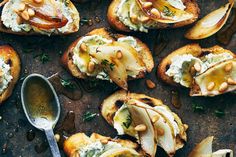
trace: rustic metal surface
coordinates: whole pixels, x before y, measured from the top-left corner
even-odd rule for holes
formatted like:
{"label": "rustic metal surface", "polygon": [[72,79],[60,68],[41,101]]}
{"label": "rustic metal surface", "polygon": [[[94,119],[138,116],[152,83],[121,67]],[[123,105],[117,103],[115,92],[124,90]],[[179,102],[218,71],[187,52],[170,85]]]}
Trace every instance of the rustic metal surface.
{"label": "rustic metal surface", "polygon": [[[147,89],[145,83],[145,79],[136,80],[129,83],[130,92],[144,93],[153,97],[160,98],[181,117],[183,121],[189,125],[188,136],[188,142],[184,148],[177,152],[176,157],[186,157],[194,145],[207,136],[211,135],[215,135],[214,150],[221,148],[228,148],[233,149],[236,153],[236,102],[235,95],[228,94],[212,98],[192,98],[188,96],[188,91],[184,89],[178,89],[182,105],[180,109],[175,109],[171,104],[171,93],[174,88],[162,83],[156,76],[156,67],[161,58],[162,58],[172,51],[186,44],[192,42],[182,37],[188,27],[183,28],[157,31],[152,31],[148,34],[136,33],[131,34],[141,38],[144,42],[148,44],[153,51],[156,66],[152,73],[146,77],[151,78],[158,86],[152,90]],[[106,20],[106,13],[108,5],[111,1],[105,0],[98,1],[92,0],[92,2],[84,4],[79,4],[75,3],[79,11],[82,18],[87,18],[92,19],[94,25],[90,26],[86,24],[81,27],[78,33],[63,37],[24,37],[0,33],[0,44],[10,44],[19,52],[22,62],[22,69],[21,76],[23,77],[28,73],[40,73],[46,76],[50,76],[57,72],[65,72],[59,62],[60,55],[59,52],[63,51],[78,37],[86,33],[95,28],[104,27],[108,27]],[[0,106],[0,115],[2,118],[0,121],[0,152],[0,157],[47,157],[51,156],[49,149],[38,154],[35,150],[36,145],[42,144],[46,139],[44,134],[40,131],[35,130],[26,120],[20,103],[19,94],[22,81],[19,81],[10,99]],[[87,92],[83,89],[83,96],[80,100],[74,101],[60,94],[60,101],[63,108],[59,125],[63,120],[68,111],[75,111],[75,124],[76,132],[84,132],[88,134],[95,132],[110,136],[115,137],[115,131],[99,116],[89,122],[83,122],[82,115],[87,111],[95,113],[99,113],[98,107],[102,100],[108,96],[116,89],[115,86],[108,83],[103,83],[95,88],[98,90]],[[226,2],[226,0],[198,0],[201,10],[201,16],[220,6]],[[204,47],[212,46],[217,44],[215,36],[199,41],[198,42]],[[50,61],[44,64],[40,62],[39,57],[33,57],[42,53],[47,53],[50,57]],[[194,113],[192,107],[193,104],[201,104],[206,108],[202,113]],[[236,35],[226,47],[236,53]],[[221,118],[215,116],[214,111],[219,108],[225,110],[225,116]],[[32,141],[27,140],[26,134],[31,128],[36,134]],[[156,55],[159,47],[153,46],[163,43],[163,41],[168,41],[165,49]],[[95,17],[98,16],[101,21],[96,23]],[[161,32],[162,39],[158,38]],[[89,83],[84,83],[85,88]],[[157,156],[165,156],[158,153]],[[6,147],[5,151],[1,149]]]}

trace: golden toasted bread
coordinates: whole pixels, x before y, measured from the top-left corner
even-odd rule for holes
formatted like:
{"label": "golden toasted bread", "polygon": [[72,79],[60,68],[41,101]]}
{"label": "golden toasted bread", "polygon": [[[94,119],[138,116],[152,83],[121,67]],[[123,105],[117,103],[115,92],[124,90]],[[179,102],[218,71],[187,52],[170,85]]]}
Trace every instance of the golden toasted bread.
{"label": "golden toasted bread", "polygon": [[[191,19],[190,19],[183,21],[169,24],[167,23],[156,22],[155,26],[153,26],[149,29],[156,29],[171,28],[175,28],[184,26],[190,24],[194,22],[198,19],[199,13],[200,11],[197,2],[194,0],[182,0],[184,4],[186,7],[186,11],[194,15],[193,16]],[[108,9],[107,16],[108,21],[111,26],[117,30],[122,31],[129,32],[131,31],[128,26],[121,22],[117,16],[116,12],[118,7],[122,0],[112,0],[112,1]]]}
{"label": "golden toasted bread", "polygon": [[[83,37],[80,37],[70,45],[68,49],[66,50],[61,59],[61,61],[62,63],[73,76],[78,78],[87,79],[91,78],[93,77],[89,76],[85,73],[81,72],[79,69],[73,62],[72,55],[73,57],[73,50],[77,44]],[[149,49],[146,44],[145,44],[137,38],[133,37],[136,41],[138,46],[142,48],[141,49],[138,54],[139,55],[138,57],[144,64],[146,71],[147,72],[151,72],[154,66],[154,63],[152,55]],[[100,28],[92,31],[85,35],[87,36],[98,35],[110,40],[115,41],[117,41],[118,38],[123,37],[127,37],[125,36],[120,34],[116,34],[104,28]],[[134,78],[143,78],[145,74],[145,72],[141,72]],[[135,79],[133,78],[129,77],[128,79]]]}
{"label": "golden toasted bread", "polygon": [[[162,128],[167,123],[169,124],[165,127],[166,129],[164,133],[165,136],[161,136],[162,140],[165,141],[170,139],[162,139],[168,137],[167,136],[168,132],[168,125],[172,125],[173,121],[169,123],[169,119],[165,117],[165,114],[163,114],[162,109],[171,114],[176,124],[179,128],[179,134],[175,137],[173,137],[175,142],[174,142],[168,146],[166,146],[166,144],[162,142],[157,143],[157,146],[158,145],[164,149],[169,155],[174,155],[176,150],[177,150],[183,147],[184,143],[187,139],[186,131],[187,127],[187,125],[182,123],[181,119],[174,113],[165,105],[163,104],[161,100],[150,97],[143,94],[130,93],[126,91],[122,90],[116,92],[104,100],[100,107],[101,113],[104,118],[111,126],[115,127],[114,118],[117,117],[117,114],[124,104],[129,104],[129,101],[140,102],[137,106],[137,104],[133,104],[134,106],[147,109],[146,111],[149,115],[149,116],[152,120],[154,126],[156,122],[153,122],[153,117],[152,117],[155,112],[159,113],[160,117],[164,116],[165,122],[157,128]],[[144,146],[147,141],[143,141],[141,140],[143,135],[140,135],[138,139],[138,140],[141,144],[141,146],[145,152],[151,156],[155,155],[155,147],[154,149],[154,153],[152,154],[148,153],[148,148]],[[128,133],[129,135],[134,137],[137,138],[137,136],[132,133],[132,134]],[[146,118],[144,117],[140,117],[141,115],[139,114],[139,120],[144,119]],[[151,147],[152,143],[148,142],[151,149]],[[156,137],[157,139],[155,140],[159,140],[160,137]],[[132,115],[132,121],[135,121],[133,117]],[[131,125],[133,125],[133,122],[131,122]],[[158,108],[160,109],[162,110],[158,110]],[[160,123],[162,122],[157,122]],[[148,124],[147,127],[148,129]],[[134,127],[136,126],[131,126]]]}
{"label": "golden toasted bread", "polygon": [[[115,152],[116,149],[112,148],[109,149],[114,151],[109,154],[107,153],[109,152],[104,152],[101,155],[105,157],[105,155],[103,154],[109,155],[115,155],[111,153],[117,153],[120,155],[129,155],[126,153],[129,153],[134,152],[140,154],[137,156],[143,156],[144,154],[144,153],[140,148],[138,144],[129,140],[117,139],[113,139],[110,137],[103,136],[99,134],[95,133],[94,133],[89,137],[83,133],[78,133],[69,137],[64,143],[64,150],[67,155],[67,156],[72,157],[79,155],[79,151],[84,147],[96,142],[100,142],[105,145],[109,142],[113,142],[118,144],[122,146],[118,148],[121,151]],[[105,150],[108,151],[110,150]]]}
{"label": "golden toasted bread", "polygon": [[[42,29],[39,31],[37,31],[37,32],[32,29],[29,31],[22,31],[24,30],[18,31],[14,31],[10,28],[8,28],[4,25],[2,20],[0,20],[0,32],[9,33],[9,34],[22,35],[65,35],[77,32],[79,28],[79,22],[80,18],[79,13],[73,3],[69,0],[67,0],[66,3],[67,3],[66,6],[67,7],[71,9],[71,15],[70,15],[73,20],[73,26],[72,30],[68,31],[62,32],[59,31],[50,33],[51,32],[47,32]],[[1,15],[2,17],[2,13],[3,9],[1,9]],[[41,31],[43,32],[40,32]]]}
{"label": "golden toasted bread", "polygon": [[0,96],[0,104],[4,101],[11,96],[13,90],[16,83],[19,78],[21,67],[20,59],[18,55],[14,49],[9,46],[0,46],[0,58],[2,58],[5,62],[7,64],[10,66],[10,75],[13,77],[11,81],[9,82],[8,86],[3,92]]}
{"label": "golden toasted bread", "polygon": [[229,50],[227,50],[217,45],[209,48],[201,48],[199,44],[189,44],[187,45],[182,47],[174,51],[165,57],[160,63],[158,67],[157,72],[158,77],[159,77],[165,82],[172,85],[178,85],[178,84],[174,82],[172,78],[166,75],[166,72],[171,64],[171,59],[178,55],[190,54],[196,57],[201,57],[209,53],[215,54],[228,53],[235,57],[236,55],[232,52]]}

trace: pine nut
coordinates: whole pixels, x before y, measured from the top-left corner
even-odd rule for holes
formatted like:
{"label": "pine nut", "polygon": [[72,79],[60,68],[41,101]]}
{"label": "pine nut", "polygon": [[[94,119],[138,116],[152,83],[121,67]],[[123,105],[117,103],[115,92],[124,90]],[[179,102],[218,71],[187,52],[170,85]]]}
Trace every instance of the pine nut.
{"label": "pine nut", "polygon": [[88,72],[90,72],[90,73],[94,71],[95,67],[95,63],[91,61],[90,61],[88,65]]}
{"label": "pine nut", "polygon": [[33,9],[29,8],[28,11],[29,16],[31,16],[31,17],[35,15],[35,11]]}
{"label": "pine nut", "polygon": [[18,25],[22,24],[22,18],[19,16],[17,16],[17,20],[16,18],[17,22],[17,24],[20,24]]}
{"label": "pine nut", "polygon": [[236,81],[231,78],[228,78],[227,81],[228,84],[232,85],[236,85]]}
{"label": "pine nut", "polygon": [[85,43],[82,43],[80,46],[80,50],[84,52],[87,52],[87,47]]}
{"label": "pine nut", "polygon": [[215,85],[215,83],[214,82],[210,82],[207,86],[207,89],[208,91],[212,91],[214,89]]}
{"label": "pine nut", "polygon": [[146,17],[142,17],[141,20],[140,18],[141,22],[146,22],[151,18],[144,16]]}
{"label": "pine nut", "polygon": [[133,23],[137,23],[138,19],[137,15],[133,15],[129,18],[131,18],[131,22]]}
{"label": "pine nut", "polygon": [[202,71],[201,70],[201,66],[200,63],[196,62],[194,65],[195,70],[198,72]]}
{"label": "pine nut", "polygon": [[196,71],[194,67],[191,67],[190,71],[191,75],[195,75]]}
{"label": "pine nut", "polygon": [[164,129],[160,128],[156,128],[156,131],[157,135],[162,136],[164,135]]}
{"label": "pine nut", "polygon": [[230,72],[232,70],[233,66],[233,64],[232,63],[228,63],[228,65],[227,63],[224,69],[226,72]]}
{"label": "pine nut", "polygon": [[103,144],[107,144],[108,142],[108,140],[106,139],[102,139],[101,142]]}
{"label": "pine nut", "polygon": [[158,18],[162,17],[161,16],[160,12],[155,8],[152,8],[150,12],[150,13],[154,15]]}
{"label": "pine nut", "polygon": [[60,135],[59,134],[55,134],[54,137],[57,143],[58,141],[59,143],[60,137]]}
{"label": "pine nut", "polygon": [[134,129],[139,132],[146,131],[147,127],[143,124],[139,124],[141,125],[137,125]]}
{"label": "pine nut", "polygon": [[22,11],[25,10],[26,5],[24,3],[20,3],[19,6],[18,11]]}
{"label": "pine nut", "polygon": [[28,12],[25,10],[21,13],[21,17],[25,20],[28,21],[30,17],[29,16]]}
{"label": "pine nut", "polygon": [[34,2],[39,4],[42,3],[43,0],[33,0]]}
{"label": "pine nut", "polygon": [[144,2],[142,6],[144,7],[142,8],[146,8],[144,9],[149,8],[153,5],[152,2]]}
{"label": "pine nut", "polygon": [[118,51],[117,51],[116,55],[117,59],[121,59],[123,56],[122,52],[120,50]]}
{"label": "pine nut", "polygon": [[148,88],[152,89],[156,87],[155,83],[149,79],[147,81],[146,79],[146,84]]}
{"label": "pine nut", "polygon": [[219,88],[219,92],[225,92],[223,91],[227,90],[228,86],[228,83],[227,82],[223,82],[220,86]]}
{"label": "pine nut", "polygon": [[153,124],[154,123],[158,121],[160,117],[158,115],[154,115],[156,116],[153,116],[151,120],[152,120]]}

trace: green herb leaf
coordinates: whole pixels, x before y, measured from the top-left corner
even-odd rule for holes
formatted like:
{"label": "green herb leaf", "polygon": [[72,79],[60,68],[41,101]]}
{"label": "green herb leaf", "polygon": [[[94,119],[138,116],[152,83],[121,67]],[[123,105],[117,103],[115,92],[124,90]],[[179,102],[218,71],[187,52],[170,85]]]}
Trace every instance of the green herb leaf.
{"label": "green herb leaf", "polygon": [[92,113],[88,111],[83,115],[82,119],[83,117],[83,121],[90,121],[96,117],[98,115],[96,113]]}
{"label": "green herb leaf", "polygon": [[111,71],[114,69],[115,64],[114,63],[110,63],[108,60],[104,59],[103,61],[102,59],[101,65],[105,66],[106,67],[110,66],[109,67]]}
{"label": "green herb leaf", "polygon": [[36,55],[32,58],[36,58],[39,57],[39,59],[43,64],[51,60],[50,59],[50,58],[48,54],[46,53],[42,53],[38,55]]}
{"label": "green herb leaf", "polygon": [[193,104],[192,109],[193,107],[194,112],[203,112],[205,110],[204,107],[204,106],[197,104]]}
{"label": "green herb leaf", "polygon": [[174,16],[174,12],[169,9],[169,7],[165,6],[164,7],[163,12],[165,16],[172,16],[170,17]]}
{"label": "green herb leaf", "polygon": [[219,109],[217,109],[216,111],[215,109],[215,114],[217,117],[221,117],[225,116],[225,112],[223,110]]}
{"label": "green herb leaf", "polygon": [[76,87],[74,83],[73,83],[69,80],[60,79],[61,85],[66,88],[71,89],[75,89]]}
{"label": "green herb leaf", "polygon": [[126,119],[126,122],[123,122],[123,125],[128,129],[132,122],[131,116],[129,114]]}

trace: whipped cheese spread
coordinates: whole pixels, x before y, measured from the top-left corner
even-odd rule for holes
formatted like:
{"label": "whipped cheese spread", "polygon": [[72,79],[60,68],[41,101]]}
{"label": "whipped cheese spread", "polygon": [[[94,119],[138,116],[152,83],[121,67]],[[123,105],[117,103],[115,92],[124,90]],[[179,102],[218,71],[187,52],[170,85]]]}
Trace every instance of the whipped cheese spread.
{"label": "whipped cheese spread", "polygon": [[10,69],[11,71],[11,69],[9,65],[5,63],[3,59],[1,57],[0,59],[0,93],[1,95],[4,91],[6,89],[13,78],[11,75]]}

